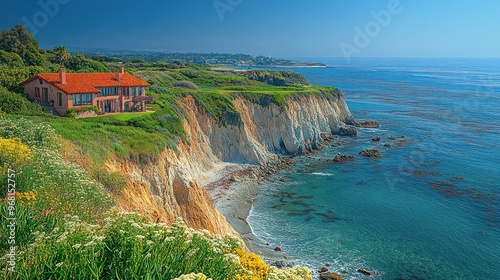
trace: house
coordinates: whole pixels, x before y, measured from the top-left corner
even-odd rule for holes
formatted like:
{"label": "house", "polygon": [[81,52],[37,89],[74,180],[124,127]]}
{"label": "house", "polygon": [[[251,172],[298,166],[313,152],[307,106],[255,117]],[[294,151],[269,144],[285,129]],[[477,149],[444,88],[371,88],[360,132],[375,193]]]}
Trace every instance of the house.
{"label": "house", "polygon": [[64,115],[68,109],[73,108],[78,110],[84,107],[97,106],[100,113],[139,111],[146,111],[146,102],[152,102],[154,97],[145,96],[145,90],[150,84],[125,72],[122,66],[118,73],[66,73],[66,68],[60,68],[58,73],[52,73],[48,74],[44,73],[38,74],[21,83],[24,87],[24,92],[30,99],[38,102],[47,107],[51,107],[60,114]]}

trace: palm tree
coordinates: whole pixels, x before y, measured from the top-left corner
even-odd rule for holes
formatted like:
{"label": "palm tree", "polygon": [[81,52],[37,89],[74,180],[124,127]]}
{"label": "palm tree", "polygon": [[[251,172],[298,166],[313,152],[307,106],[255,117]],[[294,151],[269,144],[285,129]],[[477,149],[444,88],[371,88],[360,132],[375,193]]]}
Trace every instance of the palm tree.
{"label": "palm tree", "polygon": [[56,62],[64,66],[67,66],[70,58],[71,56],[66,47],[65,46],[59,45],[58,47],[54,48],[55,56],[56,54]]}

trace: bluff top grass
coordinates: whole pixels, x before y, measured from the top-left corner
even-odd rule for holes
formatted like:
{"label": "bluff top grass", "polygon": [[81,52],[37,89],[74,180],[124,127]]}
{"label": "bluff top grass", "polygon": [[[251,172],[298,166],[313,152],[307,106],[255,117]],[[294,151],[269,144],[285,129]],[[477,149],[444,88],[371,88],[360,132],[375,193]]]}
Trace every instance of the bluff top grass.
{"label": "bluff top grass", "polygon": [[[200,65],[171,63],[126,63],[127,71],[153,84],[145,94],[155,97],[155,103],[149,106],[150,113],[131,113],[78,120],[62,117],[54,117],[43,112],[40,106],[30,103],[20,94],[12,93],[1,87],[0,100],[2,104],[12,104],[0,109],[12,115],[22,115],[35,121],[48,123],[63,137],[74,142],[98,161],[113,156],[143,162],[155,159],[166,146],[175,149],[180,141],[187,142],[182,121],[185,117],[185,113],[177,102],[188,95],[194,96],[197,104],[222,125],[237,125],[241,123],[241,117],[233,102],[235,98],[240,97],[263,106],[276,105],[286,108],[288,99],[311,95],[334,99],[342,95],[339,89],[309,85],[302,75],[291,71],[249,70],[223,70]],[[108,68],[115,69],[121,64],[109,63]]]}

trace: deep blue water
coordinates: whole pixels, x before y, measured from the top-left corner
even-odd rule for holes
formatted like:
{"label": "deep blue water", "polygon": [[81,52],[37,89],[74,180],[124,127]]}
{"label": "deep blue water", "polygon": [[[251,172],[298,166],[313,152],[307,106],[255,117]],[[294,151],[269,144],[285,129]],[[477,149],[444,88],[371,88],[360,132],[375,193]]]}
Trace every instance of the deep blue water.
{"label": "deep blue water", "polygon": [[[276,178],[286,177],[288,181],[264,184],[248,219],[258,241],[281,247],[285,255],[298,264],[307,265],[315,270],[329,262],[331,271],[343,272],[344,279],[365,279],[356,271],[360,266],[378,274],[383,279],[500,279],[500,207],[499,203],[500,181],[500,59],[358,59],[347,63],[341,59],[323,61],[334,68],[292,69],[303,74],[313,84],[340,87],[356,120],[376,120],[381,126],[377,129],[359,129],[358,137],[337,137],[336,141],[315,154],[297,157],[292,169],[281,172]],[[338,152],[355,156],[355,160],[344,164],[325,164],[325,159],[331,158]],[[360,157],[358,151],[369,148],[378,148],[383,156],[379,160]],[[372,142],[372,136],[380,136],[381,142]]]}

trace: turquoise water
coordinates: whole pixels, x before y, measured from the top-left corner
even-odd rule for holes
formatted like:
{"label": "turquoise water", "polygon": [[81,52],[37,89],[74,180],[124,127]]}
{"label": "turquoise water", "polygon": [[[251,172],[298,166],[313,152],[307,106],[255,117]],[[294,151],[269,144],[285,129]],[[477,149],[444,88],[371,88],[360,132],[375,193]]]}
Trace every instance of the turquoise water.
{"label": "turquoise water", "polygon": [[[287,177],[286,183],[278,182],[264,184],[248,219],[258,241],[281,247],[285,255],[298,264],[307,265],[315,270],[329,262],[331,271],[343,272],[344,279],[365,279],[356,269],[362,267],[377,274],[382,279],[500,279],[500,208],[499,204],[500,176],[500,59],[360,59],[347,63],[341,60],[324,61],[334,68],[292,69],[303,74],[313,84],[340,87],[352,113],[358,121],[366,119],[375,120],[382,125],[377,129],[360,129],[358,137],[337,137],[336,141],[315,154],[295,158],[293,167],[278,174],[275,178]],[[329,164],[324,162],[339,152],[355,156],[356,160],[343,164]],[[357,152],[368,148],[378,148],[382,155],[381,159],[362,158]],[[381,142],[371,142],[372,136],[380,136]]]}

